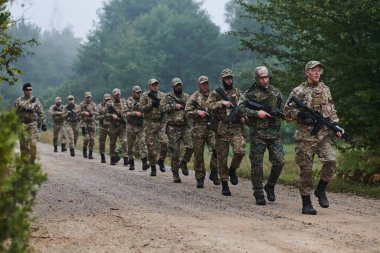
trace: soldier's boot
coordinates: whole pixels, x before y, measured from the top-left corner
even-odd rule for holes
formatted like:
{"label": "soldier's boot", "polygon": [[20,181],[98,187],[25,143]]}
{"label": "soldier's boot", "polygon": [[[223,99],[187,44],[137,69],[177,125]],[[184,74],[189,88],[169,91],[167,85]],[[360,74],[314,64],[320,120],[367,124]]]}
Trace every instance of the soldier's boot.
{"label": "soldier's boot", "polygon": [[129,170],[135,170],[135,168],[134,159],[130,159],[129,162]]}
{"label": "soldier's boot", "polygon": [[173,171],[172,170],[173,176],[173,182],[176,183],[181,183],[181,180],[179,175],[179,171],[177,170]]}
{"label": "soldier's boot", "polygon": [[130,162],[128,157],[125,157],[123,158],[124,162],[124,166],[130,165],[129,164]]}
{"label": "soldier's boot", "polygon": [[230,180],[232,184],[233,185],[237,185],[238,183],[238,178],[236,174],[236,169],[235,169],[231,167],[230,166],[229,172]]}
{"label": "soldier's boot", "polygon": [[115,164],[116,166],[116,159],[114,155],[113,157],[111,157],[110,165],[114,166]]}
{"label": "soldier's boot", "polygon": [[159,168],[161,172],[165,172],[166,171],[164,163],[164,160],[160,159],[157,161],[157,163],[159,166]]}
{"label": "soldier's boot", "polygon": [[329,202],[326,195],[325,190],[328,183],[321,180],[320,180],[314,192],[314,195],[318,198],[319,204],[320,206],[324,208],[328,208],[329,206]]}
{"label": "soldier's boot", "polygon": [[204,188],[204,179],[203,178],[201,179],[197,179],[197,188]]}
{"label": "soldier's boot", "polygon": [[225,196],[231,196],[231,193],[229,189],[228,182],[226,181],[227,182],[222,182],[222,195]]}
{"label": "soldier's boot", "polygon": [[210,180],[213,181],[214,185],[220,185],[220,181],[218,177],[218,174],[216,170],[212,170],[209,177]]}
{"label": "soldier's boot", "polygon": [[266,201],[263,194],[257,194],[259,195],[254,195],[256,201],[256,205],[266,205]]}
{"label": "soldier's boot", "polygon": [[94,159],[94,158],[92,154],[93,154],[93,150],[91,149],[89,149],[89,152],[88,159]]}
{"label": "soldier's boot", "polygon": [[114,162],[117,163],[118,163],[121,158],[120,157],[119,155],[118,157],[118,152],[116,152],[114,158],[115,158]]}
{"label": "soldier's boot", "polygon": [[145,157],[146,158],[142,158],[142,170],[144,170],[144,171],[148,169],[149,167],[149,166],[147,162],[147,158]]}
{"label": "soldier's boot", "polygon": [[54,152],[58,152],[58,148],[57,145],[54,145]]}
{"label": "soldier's boot", "polygon": [[180,165],[182,172],[183,175],[187,176],[189,175],[189,171],[187,167],[187,162],[185,160],[181,160]]}
{"label": "soldier's boot", "polygon": [[315,215],[317,214],[317,212],[313,207],[311,202],[310,195],[301,195],[302,197],[302,203],[303,207],[302,210],[302,214]]}
{"label": "soldier's boot", "polygon": [[87,158],[87,148],[85,147],[83,147],[83,157],[86,158]]}
{"label": "soldier's boot", "polygon": [[73,158],[75,155],[75,149],[74,148],[70,148],[70,154]]}
{"label": "soldier's boot", "polygon": [[67,151],[66,144],[61,144],[61,152],[63,152]]}
{"label": "soldier's boot", "polygon": [[151,171],[150,176],[156,176],[157,172],[156,167],[156,165],[152,165],[154,166],[151,166]]}
{"label": "soldier's boot", "polygon": [[273,202],[274,202],[276,198],[275,195],[274,186],[271,186],[267,184],[265,184],[264,189],[267,195],[267,197],[268,201]]}
{"label": "soldier's boot", "polygon": [[106,163],[105,154],[101,154],[101,163]]}

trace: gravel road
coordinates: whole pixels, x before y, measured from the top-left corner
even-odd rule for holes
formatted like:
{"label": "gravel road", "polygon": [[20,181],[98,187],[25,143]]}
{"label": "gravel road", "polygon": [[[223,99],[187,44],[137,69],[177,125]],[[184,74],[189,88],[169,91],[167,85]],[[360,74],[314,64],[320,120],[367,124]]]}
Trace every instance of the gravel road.
{"label": "gravel road", "polygon": [[250,180],[240,179],[238,186],[231,186],[232,197],[221,196],[221,187],[213,185],[211,181],[206,180],[204,189],[196,189],[193,170],[188,177],[182,176],[182,184],[173,184],[171,172],[162,173],[158,171],[158,177],[149,177],[149,171],[141,171],[141,164],[137,164],[135,172],[120,164],[112,167],[108,164],[101,164],[99,155],[95,154],[95,160],[83,159],[77,150],[77,157],[71,158],[68,153],[52,153],[52,145],[38,144],[40,161],[49,178],[40,189],[33,214],[35,218],[30,244],[39,252],[205,252],[343,252],[380,252],[380,201],[344,194],[329,193],[330,208],[322,209],[313,197],[313,203],[319,214],[315,216],[301,215],[301,202],[298,190],[292,187],[280,186],[276,187],[277,202],[261,206],[255,206]]}

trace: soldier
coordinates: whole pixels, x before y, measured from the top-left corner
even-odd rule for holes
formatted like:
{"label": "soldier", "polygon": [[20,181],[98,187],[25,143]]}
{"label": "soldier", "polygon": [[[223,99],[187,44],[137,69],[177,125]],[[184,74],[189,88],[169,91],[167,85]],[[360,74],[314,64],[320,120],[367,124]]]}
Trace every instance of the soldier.
{"label": "soldier", "polygon": [[215,146],[215,129],[211,129],[215,122],[215,118],[211,113],[207,111],[206,105],[206,101],[209,95],[209,85],[207,76],[200,76],[198,79],[198,90],[192,94],[186,105],[185,111],[186,111],[188,117],[192,119],[193,126],[192,133],[193,146],[197,148],[194,151],[194,164],[195,176],[197,183],[197,188],[204,188],[204,180],[206,174],[204,160],[204,148],[206,143],[207,143],[209,150],[213,152],[210,160],[210,168],[211,172],[209,178],[216,185],[220,185],[220,181],[218,177],[217,160],[217,156]]}
{"label": "soldier", "polygon": [[[220,177],[220,181],[222,182],[222,195],[227,196],[231,195],[228,184],[228,179],[230,176],[230,180],[233,185],[238,185],[238,178],[235,171],[238,169],[245,154],[245,142],[242,125],[246,120],[237,113],[237,103],[240,98],[240,90],[233,87],[233,74],[231,69],[224,69],[221,73],[222,86],[212,92],[206,102],[207,109],[219,116],[220,121],[218,127],[216,142],[216,147],[218,159],[218,165]],[[229,150],[229,144],[231,144],[233,149],[233,156],[230,167],[228,169],[227,161]]]}
{"label": "soldier", "polygon": [[[168,145],[169,155],[171,159],[171,167],[173,175],[173,183],[181,183],[181,180],[179,176],[179,169],[181,166],[182,174],[188,177],[189,173],[187,164],[191,158],[193,150],[190,127],[184,109],[189,98],[189,94],[182,92],[182,82],[180,78],[174,78],[172,81],[173,92],[166,94],[164,98],[160,102],[160,110],[168,114],[168,119],[166,129],[166,131],[168,138]],[[180,162],[180,158],[181,142],[182,142],[185,149],[184,156]]]}
{"label": "soldier", "polygon": [[128,156],[130,160],[130,164],[129,169],[134,170],[135,169],[134,158],[135,150],[135,146],[137,146],[142,162],[142,169],[146,171],[149,167],[147,160],[147,151],[145,133],[143,126],[144,119],[143,114],[140,110],[140,103],[141,91],[142,91],[140,86],[133,86],[132,91],[132,96],[127,99],[126,103],[127,107],[126,116],[128,122],[127,125],[128,152]]}
{"label": "soldier", "polygon": [[72,131],[74,138],[74,145],[76,148],[77,140],[79,135],[78,124],[80,120],[80,119],[77,113],[78,113],[79,107],[76,103],[75,105],[75,100],[73,95],[70,95],[66,98],[68,99],[68,103],[65,108],[67,113],[66,121],[67,127],[67,129],[70,128],[72,129],[67,131],[70,132]]}
{"label": "soldier", "polygon": [[[290,103],[290,99],[294,96],[301,100],[308,107],[321,113],[322,116],[335,123],[339,121],[331,94],[329,88],[323,83],[319,81],[323,71],[324,66],[318,61],[309,61],[305,67],[305,74],[307,78],[306,82],[301,83],[299,86],[293,89],[284,108],[285,114],[288,120],[292,120],[297,122],[297,127],[295,135],[297,145],[295,161],[300,168],[300,177],[299,188],[303,203],[302,213],[305,214],[315,215],[317,212],[313,207],[311,202],[310,193],[312,189],[312,168],[314,155],[317,154],[323,165],[321,169],[320,178],[319,182],[314,192],[319,201],[319,205],[324,208],[330,207],[325,191],[326,187],[332,176],[336,168],[336,159],[334,150],[331,144],[331,139],[330,130],[323,126],[316,135],[309,134],[315,122],[308,113],[299,110]],[[335,135],[341,139],[342,133],[339,132]]]}
{"label": "soldier", "polygon": [[15,103],[16,112],[20,119],[25,130],[26,134],[22,133],[19,135],[20,143],[21,157],[24,159],[29,159],[30,163],[35,163],[36,153],[36,144],[38,137],[37,133],[38,129],[38,125],[41,125],[42,132],[47,130],[46,121],[42,105],[37,98],[32,96],[32,85],[29,83],[24,83],[23,88],[24,96],[18,98]]}
{"label": "soldier", "polygon": [[[144,113],[144,126],[146,137],[146,141],[148,152],[148,156],[149,164],[151,168],[151,176],[156,176],[156,164],[158,164],[161,172],[165,172],[164,161],[166,157],[167,151],[167,145],[168,141],[165,129],[166,127],[165,118],[165,114],[160,111],[159,107],[160,101],[165,95],[164,93],[159,91],[159,82],[155,79],[149,79],[148,86],[149,90],[143,93],[140,100],[140,111]],[[157,162],[157,150],[159,150],[159,158]],[[160,145],[160,149],[157,149],[158,144]]]}
{"label": "soldier", "polygon": [[53,125],[53,138],[54,152],[58,152],[57,146],[58,144],[58,139],[60,133],[61,135],[61,151],[64,152],[67,150],[66,147],[66,136],[67,136],[65,124],[65,116],[64,108],[62,104],[62,101],[60,97],[56,97],[55,100],[55,104],[50,107],[48,113],[49,111],[49,115],[52,117]]}
{"label": "soldier", "polygon": [[126,107],[125,100],[121,97],[121,93],[120,89],[116,88],[112,92],[112,98],[109,104],[107,102],[106,117],[110,119],[109,133],[110,137],[110,149],[111,165],[116,165],[117,160],[116,153],[116,146],[117,138],[119,138],[121,143],[121,149],[124,160],[124,166],[126,166],[130,163],[127,154],[127,147],[126,126],[126,122],[124,116],[125,110],[126,112]]}
{"label": "soldier", "polygon": [[282,114],[283,101],[281,93],[277,88],[269,84],[269,71],[264,65],[256,68],[254,73],[256,81],[242,96],[239,102],[238,110],[240,114],[245,114],[248,118],[248,125],[250,129],[251,144],[250,147],[251,177],[255,199],[257,205],[265,205],[266,201],[264,197],[262,181],[263,181],[263,159],[266,148],[269,154],[269,159],[272,165],[271,171],[267,182],[264,187],[268,201],[275,202],[275,195],[274,188],[281,173],[284,163],[284,153],[280,135],[281,118],[275,113],[271,114],[259,108],[250,106],[249,102],[254,102],[272,109],[271,111]]}
{"label": "soldier", "polygon": [[[83,145],[83,157],[86,158],[93,159],[93,150],[95,143],[95,135],[96,117],[98,113],[96,104],[92,100],[92,96],[91,92],[87,91],[84,95],[84,100],[80,103],[78,111],[80,115],[81,119],[81,123],[80,123],[83,136],[84,136]],[[87,148],[89,148],[88,157],[87,154]]]}
{"label": "soldier", "polygon": [[106,163],[105,154],[105,145],[107,136],[109,136],[109,131],[110,119],[106,117],[107,111],[107,103],[109,103],[111,99],[111,95],[109,94],[104,94],[102,102],[97,105],[98,115],[96,118],[99,122],[99,152],[101,156],[101,163]]}
{"label": "soldier", "polygon": [[[69,126],[69,120],[73,122],[77,117],[76,109],[78,109],[79,108],[75,108],[75,104],[69,101],[73,99],[68,99],[69,103],[65,106],[63,106],[63,118],[65,119],[64,128],[62,129],[66,130],[63,132],[66,133],[69,141],[70,154],[71,156],[75,156],[75,142],[74,133],[72,128],[70,124]],[[71,96],[67,97],[70,98],[70,97]]]}

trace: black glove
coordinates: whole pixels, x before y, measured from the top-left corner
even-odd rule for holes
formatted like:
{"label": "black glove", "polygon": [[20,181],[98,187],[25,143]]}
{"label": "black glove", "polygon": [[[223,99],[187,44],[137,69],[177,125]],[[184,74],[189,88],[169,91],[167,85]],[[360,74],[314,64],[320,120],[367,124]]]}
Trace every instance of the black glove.
{"label": "black glove", "polygon": [[313,119],[309,113],[302,111],[300,111],[297,116],[298,116],[299,121],[304,124],[309,125],[314,125],[315,123],[314,119]]}
{"label": "black glove", "polygon": [[37,128],[39,129],[41,126],[41,122],[39,121],[37,121]]}
{"label": "black glove", "polygon": [[156,108],[158,108],[160,104],[160,101],[156,100],[153,100],[152,102],[152,106]]}
{"label": "black glove", "polygon": [[41,127],[42,132],[43,131],[47,131],[47,126],[44,122]]}
{"label": "black glove", "polygon": [[84,136],[86,135],[86,128],[85,127],[81,127],[83,137]]}

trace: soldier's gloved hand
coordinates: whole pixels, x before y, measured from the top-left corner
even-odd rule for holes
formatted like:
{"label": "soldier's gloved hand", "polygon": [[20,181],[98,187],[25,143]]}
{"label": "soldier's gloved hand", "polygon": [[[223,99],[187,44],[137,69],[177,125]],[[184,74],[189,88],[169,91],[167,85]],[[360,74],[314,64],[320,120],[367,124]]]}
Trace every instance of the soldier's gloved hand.
{"label": "soldier's gloved hand", "polygon": [[298,116],[299,121],[302,123],[303,123],[307,125],[311,125],[315,124],[315,122],[313,118],[307,113],[303,111],[300,111],[297,116]]}
{"label": "soldier's gloved hand", "polygon": [[47,126],[44,122],[41,127],[42,132],[43,131],[47,131]]}
{"label": "soldier's gloved hand", "polygon": [[158,108],[160,104],[158,100],[153,100],[152,103],[152,107]]}
{"label": "soldier's gloved hand", "polygon": [[82,135],[85,136],[86,134],[86,128],[85,127],[81,127]]}
{"label": "soldier's gloved hand", "polygon": [[37,129],[40,129],[41,125],[41,122],[39,121],[37,121]]}

